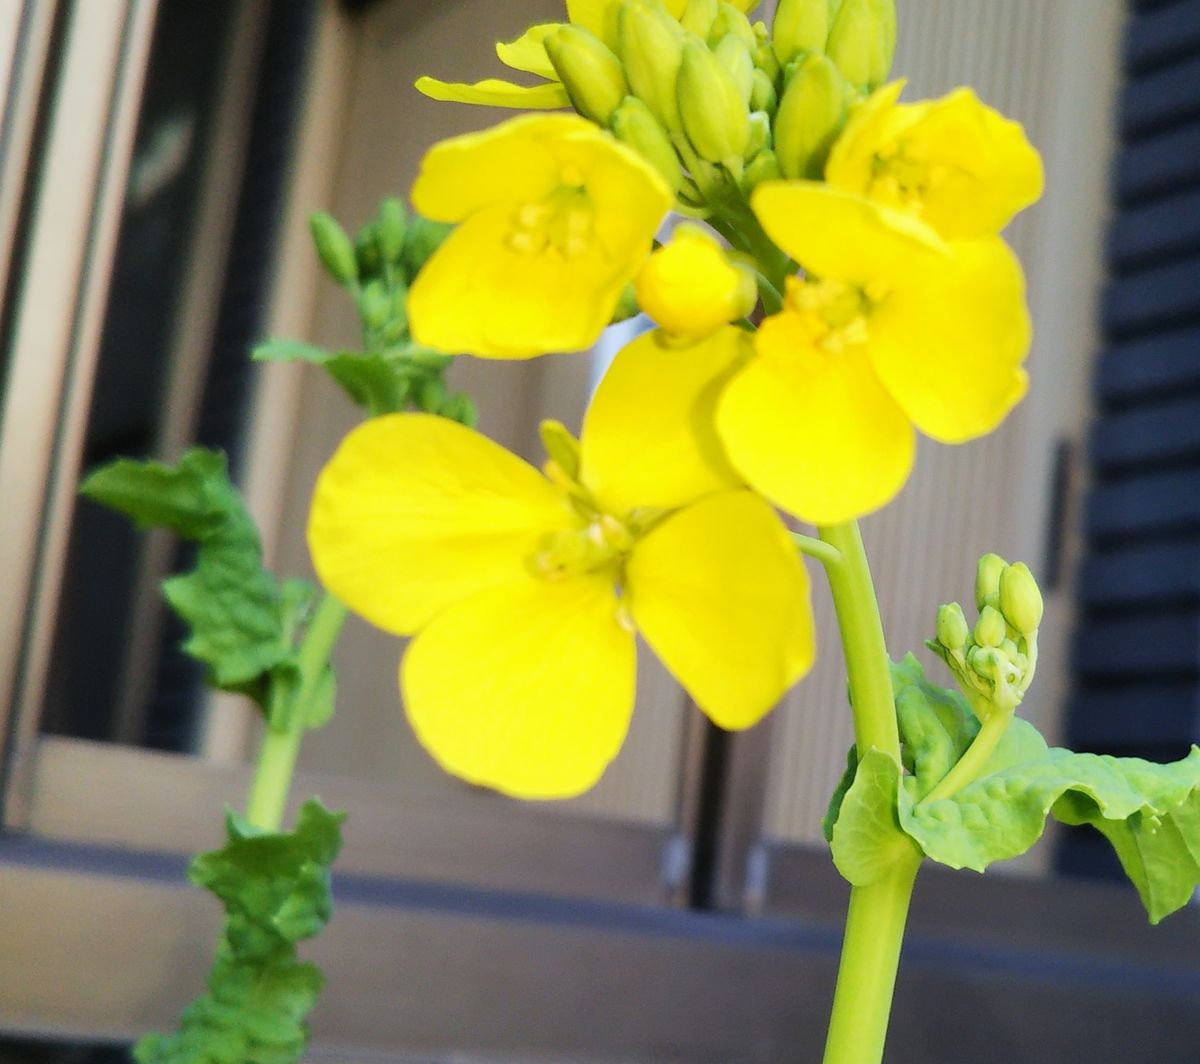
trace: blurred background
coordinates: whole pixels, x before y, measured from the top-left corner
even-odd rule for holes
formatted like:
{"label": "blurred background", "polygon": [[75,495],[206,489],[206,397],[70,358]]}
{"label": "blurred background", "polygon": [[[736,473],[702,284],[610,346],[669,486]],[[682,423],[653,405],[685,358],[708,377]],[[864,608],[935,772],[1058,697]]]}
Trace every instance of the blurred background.
{"label": "blurred background", "polygon": [[[110,1062],[144,1029],[169,1026],[203,980],[220,914],[182,879],[187,854],[219,842],[222,804],[241,806],[259,729],[245,704],[206,693],[158,596],[157,583],[185,558],[178,546],[74,497],[80,473],[119,455],[174,458],[194,442],[227,450],[278,572],[310,574],[302,533],[313,477],[358,414],[318,370],[249,364],[247,350],[267,334],[345,347],[357,337],[350,303],[318,274],[306,214],[327,208],[350,229],[369,218],[382,196],[407,193],[421,154],[435,139],[495,122],[499,113],[429,102],[410,87],[420,73],[470,80],[497,72],[493,43],[563,14],[556,0],[0,0],[0,799],[0,1061]],[[395,691],[399,644],[352,619],[337,655],[340,695],[336,722],[306,742],[295,792],[350,811],[335,921],[310,951],[330,980],[314,1018],[313,1061],[787,1062],[819,1059],[846,898],[818,826],[851,740],[838,640],[822,578],[816,572],[820,664],[763,725],[735,737],[713,730],[647,655],[631,737],[595,791],[572,802],[522,806],[441,776],[407,731]],[[896,67],[916,99],[970,83],[985,101],[1022,121],[1047,162],[1047,195],[1007,233],[1026,266],[1035,331],[1031,394],[997,434],[961,448],[922,445],[914,476],[895,505],[863,522],[893,657],[922,646],[939,602],[970,598],[975,558],[988,549],[1030,563],[1048,596],[1037,682],[1023,710],[1054,743],[1163,760],[1181,757],[1200,731],[1200,0],[900,0]],[[1061,1061],[1083,1048],[1091,1061],[1192,1062],[1200,1036],[1200,918],[1192,907],[1152,932],[1099,836],[1053,832],[1033,854],[980,877],[929,869],[919,882],[894,1016],[891,1062]],[[601,356],[574,355],[519,365],[461,361],[453,375],[478,398],[483,430],[533,458],[540,416],[578,425]]]}

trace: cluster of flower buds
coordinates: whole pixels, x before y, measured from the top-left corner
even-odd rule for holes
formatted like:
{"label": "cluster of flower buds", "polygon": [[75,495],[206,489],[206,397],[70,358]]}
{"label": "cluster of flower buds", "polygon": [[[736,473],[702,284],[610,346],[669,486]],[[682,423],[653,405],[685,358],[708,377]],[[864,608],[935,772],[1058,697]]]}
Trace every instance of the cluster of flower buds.
{"label": "cluster of flower buds", "polygon": [[997,554],[985,554],[978,562],[974,595],[979,618],[971,629],[958,603],[943,605],[938,610],[936,639],[925,644],[948,665],[977,717],[983,722],[996,713],[1013,714],[1033,679],[1037,657],[1037,633],[1043,611],[1042,595],[1028,567],[1022,563],[1009,564]]}
{"label": "cluster of flower buds", "polygon": [[772,29],[746,18],[746,0],[687,0],[678,15],[662,0],[620,0],[606,40],[576,23],[556,25],[544,38],[545,53],[578,112],[609,130],[656,166],[684,208],[704,215],[731,195],[746,194],[761,181],[783,177],[819,177],[831,143],[845,123],[851,101],[878,86],[887,77],[895,42],[895,0],[781,0]]}

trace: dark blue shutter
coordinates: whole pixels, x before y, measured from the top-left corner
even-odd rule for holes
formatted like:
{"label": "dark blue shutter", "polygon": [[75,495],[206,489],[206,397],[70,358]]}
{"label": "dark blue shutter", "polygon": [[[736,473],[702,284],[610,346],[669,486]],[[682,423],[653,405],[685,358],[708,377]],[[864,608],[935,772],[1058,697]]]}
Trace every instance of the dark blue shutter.
{"label": "dark blue shutter", "polygon": [[[1108,240],[1109,280],[1103,301],[1104,346],[1097,372],[1098,413],[1089,443],[1092,487],[1086,511],[1086,551],[1079,588],[1079,619],[1074,648],[1075,691],[1068,713],[1068,740],[1077,749],[1166,760],[1183,756],[1200,733],[1200,0],[1134,0],[1126,33],[1112,221]],[[1106,844],[1090,830],[1069,833],[1060,850],[1060,868],[1069,872],[1104,874],[1117,871]]]}

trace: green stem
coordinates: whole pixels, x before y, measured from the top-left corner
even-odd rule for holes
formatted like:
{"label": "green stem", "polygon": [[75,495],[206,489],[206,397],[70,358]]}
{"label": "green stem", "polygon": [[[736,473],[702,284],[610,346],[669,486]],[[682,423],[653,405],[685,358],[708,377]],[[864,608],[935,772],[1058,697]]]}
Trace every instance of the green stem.
{"label": "green stem", "polygon": [[793,532],[790,536],[800,552],[819,560],[826,568],[842,564],[843,556],[839,550],[822,540],[799,533]]}
{"label": "green stem", "polygon": [[[905,923],[920,856],[914,847],[873,884],[852,887],[842,952],[823,1064],[878,1064],[882,1059]],[[889,663],[877,602],[858,526],[854,522],[819,529],[820,540],[839,551],[842,563],[826,567],[842,638],[854,717],[856,742],[860,757],[872,748],[884,751],[900,763],[900,749]]]}
{"label": "green stem", "polygon": [[982,725],[971,745],[953,767],[918,804],[924,804],[950,797],[975,780],[1007,730],[1012,719],[1012,713],[994,712]]}
{"label": "green stem", "polygon": [[346,615],[345,607],[326,592],[319,603],[309,624],[299,650],[298,660],[299,678],[293,689],[276,679],[272,680],[270,723],[264,736],[247,803],[247,821],[267,831],[278,831],[282,822],[301,742],[307,728],[308,708],[317,684],[326,668]]}

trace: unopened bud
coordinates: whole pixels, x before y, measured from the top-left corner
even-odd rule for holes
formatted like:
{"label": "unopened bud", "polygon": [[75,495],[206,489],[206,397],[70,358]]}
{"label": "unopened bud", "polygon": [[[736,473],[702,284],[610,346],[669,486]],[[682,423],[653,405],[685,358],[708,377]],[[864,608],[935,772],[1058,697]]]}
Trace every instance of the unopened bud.
{"label": "unopened bud", "polygon": [[382,269],[383,262],[377,239],[378,222],[370,222],[361,227],[356,235],[354,249],[359,278],[368,278],[378,275]]}
{"label": "unopened bud", "polygon": [[969,632],[968,626],[962,610],[958,603],[940,605],[937,613],[936,632],[938,643],[949,650],[961,650],[966,644]]}
{"label": "unopened bud", "polygon": [[407,216],[404,205],[400,200],[390,196],[381,203],[378,222],[375,228],[375,238],[380,253],[384,260],[393,265],[398,264],[401,260],[407,224]]}
{"label": "unopened bud", "polygon": [[751,97],[755,70],[750,49],[734,35],[727,35],[720,40],[714,50],[715,56],[728,72],[739,91],[744,102],[748,104]]}
{"label": "unopened bud", "polygon": [[624,0],[619,10],[618,23],[619,54],[623,63],[626,77],[634,95],[642,99],[668,132],[679,132],[682,128],[676,89],[683,50],[683,29],[660,5],[638,0]]}
{"label": "unopened bud", "polygon": [[378,331],[383,328],[391,318],[392,304],[386,288],[380,281],[370,281],[363,289],[359,297],[358,303],[362,320],[369,329]]}
{"label": "unopened bud", "polygon": [[887,8],[878,0],[843,0],[831,25],[826,48],[826,52],[849,82],[857,87],[870,91],[885,80],[890,69],[894,47],[894,6],[890,28],[887,16]]}
{"label": "unopened bud", "polygon": [[610,116],[609,126],[616,137],[639,153],[664,179],[673,193],[678,193],[683,183],[683,173],[677,153],[662,125],[643,101],[635,96],[627,96]]}
{"label": "unopened bud", "polygon": [[1004,616],[996,609],[990,606],[985,606],[981,612],[974,628],[974,641],[981,646],[992,647],[999,647],[1004,641],[1007,635],[1007,630]]}
{"label": "unopened bud", "polygon": [[470,396],[463,391],[452,395],[443,403],[439,412],[442,416],[455,421],[469,428],[476,429],[478,422],[478,413],[476,405]]}
{"label": "unopened bud", "polygon": [[1036,631],[1042,619],[1044,606],[1042,596],[1033,575],[1026,565],[1018,562],[1008,566],[1002,572],[999,582],[999,594],[1000,608],[1009,624],[1024,636]]}
{"label": "unopened bud", "polygon": [[750,106],[753,111],[761,111],[771,114],[775,113],[778,103],[778,99],[773,80],[763,71],[757,68],[753,71],[750,100]]}
{"label": "unopened bud", "polygon": [[779,63],[785,65],[799,55],[823,53],[829,35],[831,6],[829,0],[779,0],[772,29],[773,48]]}
{"label": "unopened bud", "polygon": [[445,240],[453,229],[453,224],[437,222],[415,214],[410,220],[405,238],[403,254],[403,263],[407,279],[410,284],[419,271]]}
{"label": "unopened bud", "polygon": [[713,163],[741,163],[750,134],[747,105],[728,71],[706,46],[690,40],[684,47],[678,80],[678,102],[684,130],[693,147],[702,158]]}
{"label": "unopened bud", "polygon": [[751,271],[730,261],[724,250],[706,231],[690,225],[680,225],[669,243],[654,252],[644,265],[635,282],[639,303],[644,311],[663,329],[674,336],[698,339],[711,334],[724,325],[749,313],[757,300],[756,282]]}
{"label": "unopened bud", "polygon": [[580,467],[580,443],[562,423],[556,420],[546,419],[541,422],[539,427],[541,440],[549,459],[555,462],[570,481],[578,478]]}
{"label": "unopened bud", "polygon": [[620,60],[600,39],[586,29],[579,26],[565,24],[545,38],[545,49],[575,108],[580,114],[600,124],[607,124],[613,112],[628,93],[624,72]]}
{"label": "unopened bud", "polygon": [[731,34],[739,38],[751,52],[756,48],[758,42],[752,26],[745,14],[727,0],[720,1],[716,18],[710,28],[708,40],[714,43]]}
{"label": "unopened bud", "polygon": [[703,40],[707,40],[719,10],[719,0],[687,0],[684,10],[680,18],[680,22],[684,29]]}
{"label": "unopened bud", "polygon": [[775,151],[785,178],[820,178],[832,144],[845,124],[848,112],[846,83],[833,62],[823,55],[811,55],[798,65],[780,101],[774,124]]}
{"label": "unopened bud", "polygon": [[315,212],[309,219],[310,228],[316,249],[321,262],[334,280],[341,284],[349,284],[358,278],[358,267],[353,246],[348,236],[334,218],[325,212]]}
{"label": "unopened bud", "polygon": [[742,191],[747,197],[758,184],[766,181],[782,179],[783,175],[773,150],[765,149],[757,154],[745,168],[741,183]]}
{"label": "unopened bud", "polygon": [[997,605],[999,593],[1001,575],[1007,565],[1006,561],[997,554],[989,553],[980,557],[977,565],[974,594],[976,607],[981,610],[988,604]]}
{"label": "unopened bud", "polygon": [[745,152],[745,156],[748,161],[754,158],[761,152],[770,148],[772,144],[770,116],[766,112],[756,111],[749,114],[750,134]]}

